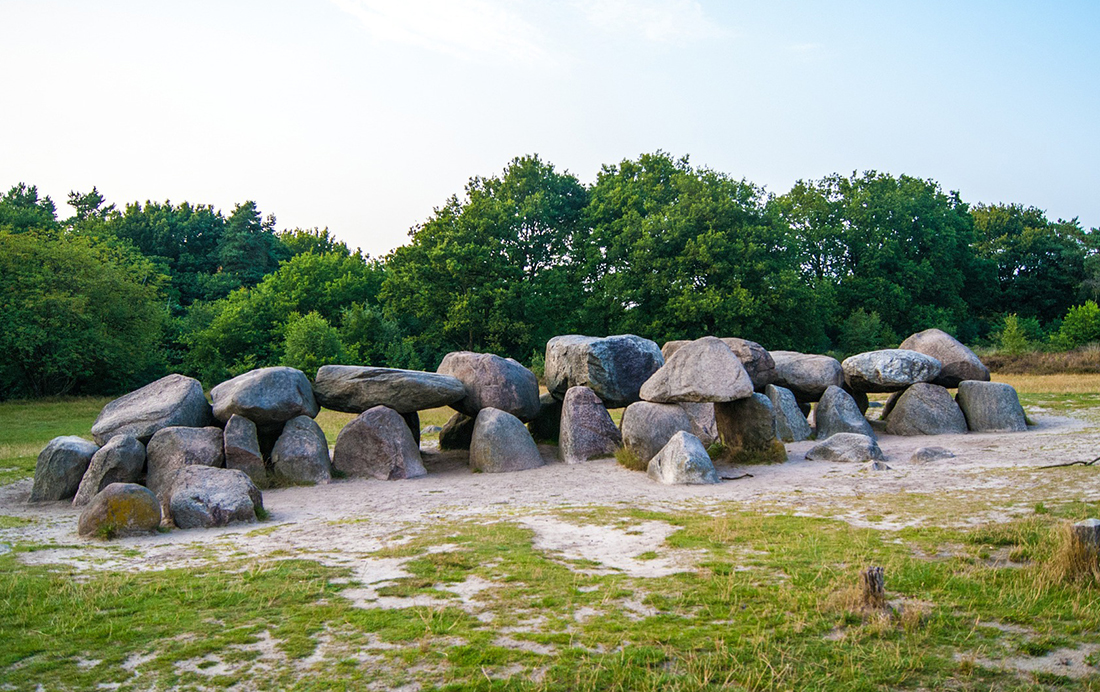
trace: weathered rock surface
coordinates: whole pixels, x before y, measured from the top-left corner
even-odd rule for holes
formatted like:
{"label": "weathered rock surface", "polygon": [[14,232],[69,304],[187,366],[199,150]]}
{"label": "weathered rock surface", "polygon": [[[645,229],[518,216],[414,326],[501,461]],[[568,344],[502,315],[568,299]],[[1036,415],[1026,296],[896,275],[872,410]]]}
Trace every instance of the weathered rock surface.
{"label": "weathered rock surface", "polygon": [[78,519],[78,533],[83,536],[100,535],[107,538],[120,537],[156,532],[161,523],[162,517],[160,502],[155,494],[143,486],[133,483],[110,483],[90,499]]}
{"label": "weathered rock surface", "polygon": [[795,442],[809,439],[812,433],[812,429],[806,417],[802,412],[793,393],[788,389],[774,385],[768,385],[765,389],[765,394],[771,401],[774,409],[776,434],[779,439],[786,442]]}
{"label": "weathered rock surface", "polygon": [[181,529],[218,527],[237,522],[253,522],[257,520],[257,510],[263,509],[261,492],[244,472],[238,470],[200,466],[187,466],[177,471],[169,491],[168,508],[174,523]]}
{"label": "weathered rock surface", "polygon": [[945,459],[953,458],[957,455],[945,448],[936,446],[930,447],[921,447],[914,451],[910,458],[910,463],[927,463]]}
{"label": "weathered rock surface", "polygon": [[132,435],[121,434],[113,437],[93,455],[87,470],[84,474],[73,502],[73,506],[79,507],[87,505],[98,493],[113,483],[129,484],[140,481],[144,470],[146,455],[145,446]]}
{"label": "weathered rock surface", "polygon": [[840,362],[830,356],[783,351],[771,351],[771,355],[774,361],[776,374],[774,384],[791,390],[800,402],[817,402],[830,386],[841,387],[844,383],[844,374]]}
{"label": "weathered rock surface", "polygon": [[505,411],[525,421],[535,418],[540,410],[538,381],[534,374],[515,360],[495,355],[469,352],[454,352],[446,355],[436,372],[454,377],[464,383],[466,395],[451,405],[455,410],[475,418],[480,410],[490,407]]}
{"label": "weathered rock surface", "polygon": [[549,394],[542,394],[540,398],[540,410],[538,415],[528,423],[528,428],[533,438],[537,441],[556,443],[559,439],[562,414],[562,401]]}
{"label": "weathered rock surface", "polygon": [[862,392],[891,392],[903,390],[913,384],[930,382],[938,376],[943,367],[937,359],[916,351],[901,349],[884,349],[855,355],[843,360],[842,366],[847,384],[852,390]]}
{"label": "weathered rock surface", "polygon": [[589,386],[609,409],[627,406],[639,400],[639,389],[665,363],[656,342],[633,335],[626,334],[603,338],[574,335],[560,336],[551,339],[546,345],[545,380],[549,392],[562,400],[568,389],[575,386]]}
{"label": "weathered rock surface", "polygon": [[164,500],[172,484],[175,474],[185,466],[220,467],[224,465],[223,433],[220,428],[211,426],[206,428],[172,427],[164,428],[155,434],[146,447],[147,461],[147,471],[146,486]]}
{"label": "weathered rock surface", "polygon": [[211,390],[214,414],[220,421],[228,421],[233,414],[244,416],[261,427],[280,424],[302,414],[314,418],[319,411],[309,380],[300,370],[287,367],[268,367],[250,371],[220,384]]}
{"label": "weathered rock surface", "polygon": [[640,395],[643,400],[658,403],[703,402],[727,402],[745,398],[753,394],[753,384],[739,358],[720,340],[714,337],[704,337],[680,347],[641,387]]}
{"label": "weathered rock surface", "polygon": [[319,369],[313,384],[314,393],[319,404],[328,409],[357,414],[379,405],[386,406],[402,414],[449,405],[466,396],[466,391],[462,381],[448,375],[410,370],[362,366],[336,365],[325,365]]}
{"label": "weathered rock surface", "polygon": [[201,427],[214,423],[211,408],[205,397],[201,383],[196,379],[173,373],[107,404],[99,414],[91,429],[92,434],[98,444],[103,445],[114,435],[129,434],[146,443],[159,429],[176,426]]}
{"label": "weathered rock surface", "polygon": [[528,470],[542,466],[544,462],[533,439],[521,420],[508,412],[493,408],[484,408],[477,415],[470,448],[470,465],[473,470],[488,473],[510,472]]}
{"label": "weathered rock surface", "polygon": [[950,388],[956,388],[963,380],[989,381],[990,375],[988,368],[984,365],[974,352],[950,335],[938,329],[928,329],[910,336],[901,343],[900,348],[916,351],[935,358],[940,361],[942,368],[939,374],[931,383]]}
{"label": "weathered rock surface", "polygon": [[419,413],[416,411],[412,411],[401,415],[413,436],[414,442],[417,446],[419,448],[421,440],[421,433]]}
{"label": "weathered rock surface", "polygon": [[873,439],[876,437],[871,425],[863,415],[853,397],[838,386],[830,386],[821,397],[815,408],[814,417],[817,430],[817,439],[824,440],[838,433],[855,433],[865,435]]}
{"label": "weathered rock surface", "polygon": [[271,458],[275,474],[292,481],[319,484],[328,483],[331,479],[331,465],[327,440],[320,426],[309,416],[299,416],[287,422],[272,451]]}
{"label": "weathered rock surface", "polygon": [[682,431],[690,433],[692,429],[692,423],[687,413],[680,407],[674,404],[661,404],[642,401],[634,403],[627,407],[623,414],[621,426],[624,447],[646,465],[668,442],[676,433]]}
{"label": "weathered rock surface", "polygon": [[455,413],[443,426],[439,434],[440,450],[460,450],[469,449],[476,419],[461,413]]}
{"label": "weathered rock surface", "polygon": [[946,388],[928,383],[918,383],[905,390],[899,397],[894,405],[886,422],[886,430],[887,434],[908,436],[917,435],[960,434],[967,432],[967,424],[964,415]]}
{"label": "weathered rock surface", "polygon": [[876,441],[872,438],[863,434],[842,432],[833,435],[808,450],[805,455],[807,460],[814,460],[844,462],[884,461],[884,457]]}
{"label": "weathered rock surface", "polygon": [[568,463],[578,463],[592,459],[612,456],[621,445],[621,434],[600,398],[589,387],[577,386],[569,389],[562,405],[559,449],[562,460]]}
{"label": "weathered rock surface", "polygon": [[76,436],[63,436],[52,439],[38,455],[30,498],[30,502],[53,501],[71,498],[77,493],[82,479],[99,447],[95,444]]}
{"label": "weathered rock surface", "polygon": [[715,404],[708,402],[683,402],[678,405],[688,414],[691,421],[692,427],[691,431],[706,447],[718,440],[718,430],[715,415]]}
{"label": "weathered rock surface", "polygon": [[[775,362],[769,352],[762,346],[755,342],[740,338],[726,337],[719,339],[738,357],[750,378],[756,390],[762,392],[765,387],[776,380]],[[692,342],[689,340],[667,341],[661,349],[666,363],[675,352],[685,345]]]}
{"label": "weathered rock surface", "polygon": [[427,474],[419,450],[410,430],[400,414],[388,407],[377,406],[361,414],[347,424],[338,435],[332,458],[332,467],[351,477],[373,478],[379,480],[396,480],[419,477]]}
{"label": "weathered rock surface", "polygon": [[778,463],[786,460],[787,456],[783,445],[776,437],[774,408],[769,398],[763,394],[755,393],[748,398],[736,401],[715,404],[715,415],[720,438],[727,448],[731,463],[739,464],[750,463]]}
{"label": "weathered rock surface", "polygon": [[701,441],[690,433],[680,430],[669,441],[649,462],[647,469],[648,476],[664,484],[715,484],[721,481]]}
{"label": "weathered rock surface", "polygon": [[239,470],[245,473],[258,485],[262,486],[267,484],[267,472],[260,444],[256,425],[245,417],[234,414],[229,418],[223,433],[223,442],[226,468]]}
{"label": "weathered rock surface", "polygon": [[957,402],[966,418],[967,425],[972,432],[1018,432],[1026,430],[1026,417],[1015,389],[1008,384],[968,380],[958,383]]}

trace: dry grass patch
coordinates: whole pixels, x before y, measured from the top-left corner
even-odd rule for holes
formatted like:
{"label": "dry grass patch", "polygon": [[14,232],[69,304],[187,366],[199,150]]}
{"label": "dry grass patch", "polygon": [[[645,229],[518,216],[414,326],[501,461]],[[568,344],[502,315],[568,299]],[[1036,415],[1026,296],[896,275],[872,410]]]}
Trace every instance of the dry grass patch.
{"label": "dry grass patch", "polygon": [[1078,373],[1038,374],[1014,374],[1002,372],[993,372],[992,381],[1008,383],[1012,386],[1021,394],[1086,394],[1100,392],[1100,373],[1082,374]]}

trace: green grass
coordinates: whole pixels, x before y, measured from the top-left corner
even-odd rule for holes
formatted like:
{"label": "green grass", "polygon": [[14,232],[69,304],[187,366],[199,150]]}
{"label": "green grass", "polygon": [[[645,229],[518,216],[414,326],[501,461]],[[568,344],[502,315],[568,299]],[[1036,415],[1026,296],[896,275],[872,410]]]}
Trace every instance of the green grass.
{"label": "green grass", "polygon": [[28,401],[24,400],[0,402],[0,485],[32,476],[38,453],[54,437],[65,435],[76,435],[91,440],[90,427],[102,408],[110,399],[106,398],[73,397]]}

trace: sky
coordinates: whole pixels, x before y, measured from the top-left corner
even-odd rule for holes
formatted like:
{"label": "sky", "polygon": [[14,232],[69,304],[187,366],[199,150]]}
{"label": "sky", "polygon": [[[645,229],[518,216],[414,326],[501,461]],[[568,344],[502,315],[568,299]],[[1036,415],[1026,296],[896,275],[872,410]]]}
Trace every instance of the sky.
{"label": "sky", "polygon": [[970,203],[1018,203],[1043,209],[1051,219],[1077,217],[1085,228],[1100,227],[1100,3],[1089,1],[824,2],[807,0],[262,0],[0,0],[0,189],[26,181],[54,199],[65,218],[67,193],[97,189],[116,205],[148,200],[210,204],[228,214],[236,203],[253,200],[283,228],[328,228],[336,237],[377,257],[408,241],[409,230],[463,189],[470,176],[499,174],[514,157],[535,153],[588,185],[604,166],[660,149],[783,194],[797,181],[868,170],[932,178]]}

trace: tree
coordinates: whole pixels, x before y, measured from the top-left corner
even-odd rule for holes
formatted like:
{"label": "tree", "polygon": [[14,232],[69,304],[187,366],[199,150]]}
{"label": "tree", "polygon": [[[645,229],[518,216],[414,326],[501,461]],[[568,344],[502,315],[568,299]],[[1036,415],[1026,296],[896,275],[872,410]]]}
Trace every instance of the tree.
{"label": "tree", "polygon": [[0,200],[0,230],[6,229],[16,233],[23,232],[33,229],[57,230],[59,226],[56,216],[56,206],[48,196],[39,198],[36,186],[28,186],[24,183],[19,183],[11,188]]}
{"label": "tree", "polygon": [[311,379],[315,379],[318,368],[324,365],[344,362],[345,350],[337,330],[323,317],[316,312],[311,312],[303,316],[296,313],[291,314],[285,327],[283,365],[299,369]]}
{"label": "tree", "polygon": [[254,286],[265,276],[276,269],[280,261],[289,258],[289,253],[275,235],[275,218],[271,215],[263,219],[253,200],[237,205],[227,220],[217,251],[220,266],[217,274],[205,283],[206,292],[213,297],[225,295],[236,288]]}
{"label": "tree", "polygon": [[330,234],[329,229],[306,229],[296,228],[276,233],[277,237],[286,249],[290,256],[306,253],[322,254],[332,252],[348,255],[352,254],[347,245]]}
{"label": "tree", "polygon": [[1053,346],[1065,350],[1074,349],[1089,343],[1100,342],[1100,306],[1095,302],[1090,300],[1081,305],[1070,308],[1066,314],[1059,331],[1051,339]]}

